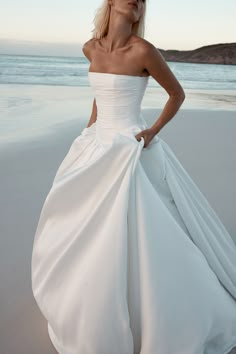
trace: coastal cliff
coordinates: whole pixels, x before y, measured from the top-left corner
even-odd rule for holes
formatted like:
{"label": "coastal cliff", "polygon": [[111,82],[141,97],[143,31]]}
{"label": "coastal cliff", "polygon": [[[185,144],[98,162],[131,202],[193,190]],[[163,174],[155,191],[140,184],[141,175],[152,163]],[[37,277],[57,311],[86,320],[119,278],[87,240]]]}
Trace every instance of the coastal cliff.
{"label": "coastal cliff", "polygon": [[196,63],[221,64],[230,65],[236,65],[236,43],[223,43],[221,44],[209,45],[198,48],[197,49],[184,51],[185,50],[166,50],[159,48],[158,49],[167,61],[183,62]]}

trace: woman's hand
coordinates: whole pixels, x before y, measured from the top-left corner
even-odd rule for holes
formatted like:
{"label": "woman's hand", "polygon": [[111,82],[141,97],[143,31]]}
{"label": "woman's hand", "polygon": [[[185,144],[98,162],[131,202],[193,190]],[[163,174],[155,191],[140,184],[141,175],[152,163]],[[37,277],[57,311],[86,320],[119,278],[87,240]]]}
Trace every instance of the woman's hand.
{"label": "woman's hand", "polygon": [[140,132],[136,135],[135,134],[135,138],[139,141],[140,141],[142,136],[144,139],[144,148],[146,148],[149,144],[156,134],[153,129],[149,128],[147,129],[146,129]]}

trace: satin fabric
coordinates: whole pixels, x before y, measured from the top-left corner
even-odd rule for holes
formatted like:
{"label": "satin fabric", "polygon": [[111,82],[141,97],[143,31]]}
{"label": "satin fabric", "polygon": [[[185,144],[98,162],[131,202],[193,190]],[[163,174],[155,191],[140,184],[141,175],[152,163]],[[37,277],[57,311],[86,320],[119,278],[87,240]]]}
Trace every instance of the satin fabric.
{"label": "satin fabric", "polygon": [[143,140],[137,141],[135,135],[148,126],[141,112],[141,103],[148,81],[147,77],[98,73],[89,73],[90,82],[96,99],[98,113],[96,122],[84,129],[75,140],[58,168],[50,190],[42,208],[35,236],[32,257],[32,290],[37,303],[48,324],[48,333],[53,344],[60,354],[227,354],[236,344],[236,247],[231,237],[207,200],[166,143],[157,134],[146,149]]}

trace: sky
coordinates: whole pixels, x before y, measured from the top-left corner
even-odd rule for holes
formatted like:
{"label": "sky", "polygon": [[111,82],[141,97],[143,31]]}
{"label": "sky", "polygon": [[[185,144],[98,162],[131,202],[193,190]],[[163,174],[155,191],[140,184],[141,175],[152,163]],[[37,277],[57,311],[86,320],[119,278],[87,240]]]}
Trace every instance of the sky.
{"label": "sky", "polygon": [[[189,50],[211,44],[236,42],[236,23],[235,19],[236,9],[236,0],[147,0],[146,34],[145,38],[154,44],[157,48],[168,49]],[[30,41],[33,46],[38,42],[50,42],[57,43],[57,47],[62,43],[70,45],[77,45],[91,38],[92,22],[96,8],[101,4],[102,0],[4,0],[0,0],[0,6],[1,10],[0,17],[0,40],[7,40]],[[10,42],[12,46],[16,42]]]}

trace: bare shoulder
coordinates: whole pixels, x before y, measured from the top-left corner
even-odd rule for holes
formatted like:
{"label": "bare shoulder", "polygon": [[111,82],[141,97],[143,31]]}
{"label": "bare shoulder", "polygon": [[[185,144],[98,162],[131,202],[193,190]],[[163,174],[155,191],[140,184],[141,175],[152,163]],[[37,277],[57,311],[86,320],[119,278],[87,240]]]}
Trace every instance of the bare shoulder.
{"label": "bare shoulder", "polygon": [[135,36],[134,40],[135,52],[136,58],[140,60],[140,62],[144,65],[145,69],[148,69],[149,63],[152,61],[154,61],[156,65],[167,67],[168,66],[164,57],[160,51],[156,48],[154,44],[148,41],[147,40],[137,36]]}
{"label": "bare shoulder", "polygon": [[82,50],[84,54],[87,58],[90,62],[91,60],[92,53],[95,48],[95,45],[97,40],[94,38],[92,38],[90,39],[83,44]]}
{"label": "bare shoulder", "polygon": [[142,62],[142,65],[147,72],[170,94],[180,95],[181,97],[185,97],[184,91],[182,87],[172,71],[171,70],[163,55],[153,44],[146,40],[138,37],[137,42],[137,50],[139,54],[140,62]]}
{"label": "bare shoulder", "polygon": [[136,49],[137,49],[140,56],[144,59],[154,55],[159,57],[161,61],[162,60],[165,60],[160,51],[150,42],[143,38],[137,36],[136,39]]}

